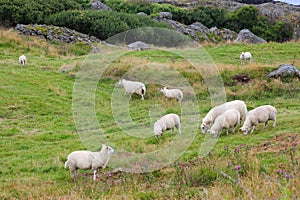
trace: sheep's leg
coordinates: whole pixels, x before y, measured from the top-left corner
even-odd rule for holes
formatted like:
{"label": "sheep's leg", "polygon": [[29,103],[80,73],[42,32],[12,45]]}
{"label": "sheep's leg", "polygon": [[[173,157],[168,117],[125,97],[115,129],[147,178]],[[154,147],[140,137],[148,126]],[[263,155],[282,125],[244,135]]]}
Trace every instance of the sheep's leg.
{"label": "sheep's leg", "polygon": [[228,129],[226,129],[226,135],[228,135]]}
{"label": "sheep's leg", "polygon": [[254,130],[256,127],[257,126],[252,126],[251,134],[252,134]]}
{"label": "sheep's leg", "polygon": [[262,128],[266,128],[268,123],[268,119],[264,124],[264,127]]}
{"label": "sheep's leg", "polygon": [[174,133],[174,128],[175,127],[171,128],[172,132],[173,135]]}
{"label": "sheep's leg", "polygon": [[144,100],[144,95],[140,95],[142,96],[141,100]]}
{"label": "sheep's leg", "polygon": [[97,173],[97,169],[94,169],[94,171],[93,180],[96,181]]}
{"label": "sheep's leg", "polygon": [[273,122],[273,127],[277,126],[276,125],[276,117],[275,115]]}
{"label": "sheep's leg", "polygon": [[237,127],[236,125],[234,128],[233,126],[232,133],[235,133],[235,131]]}

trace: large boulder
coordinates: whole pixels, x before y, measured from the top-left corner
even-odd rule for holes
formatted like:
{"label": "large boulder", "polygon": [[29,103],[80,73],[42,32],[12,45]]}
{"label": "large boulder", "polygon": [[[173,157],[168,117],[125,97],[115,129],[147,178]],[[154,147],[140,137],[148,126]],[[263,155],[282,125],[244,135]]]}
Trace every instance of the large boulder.
{"label": "large boulder", "polygon": [[278,69],[273,71],[272,72],[268,74],[268,78],[272,78],[285,77],[296,77],[300,78],[300,72],[294,65],[290,64],[284,64],[280,65]]}
{"label": "large boulder", "polygon": [[92,8],[92,9],[101,10],[105,10],[109,11],[113,10],[111,8],[100,1],[98,0],[94,0],[91,2]]}
{"label": "large boulder", "polygon": [[263,39],[259,37],[254,34],[249,30],[248,29],[244,29],[240,31],[237,37],[236,42],[239,42],[244,43],[242,42],[256,44],[262,43],[266,43],[267,42]]}
{"label": "large boulder", "polygon": [[141,41],[137,41],[128,45],[128,48],[134,50],[146,50],[151,48],[151,45],[143,42]]}

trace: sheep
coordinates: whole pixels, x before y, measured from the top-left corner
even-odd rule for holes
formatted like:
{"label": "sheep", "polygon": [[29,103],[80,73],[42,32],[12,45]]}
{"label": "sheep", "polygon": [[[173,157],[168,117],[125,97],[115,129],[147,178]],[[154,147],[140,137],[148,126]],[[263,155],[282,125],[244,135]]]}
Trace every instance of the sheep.
{"label": "sheep", "polygon": [[125,90],[125,96],[126,94],[126,93],[133,94],[138,94],[142,96],[142,98],[140,99],[144,100],[144,97],[146,93],[146,88],[144,83],[140,82],[136,82],[123,79],[121,79],[117,84],[117,86],[121,86],[121,85],[123,86]]}
{"label": "sheep", "polygon": [[25,66],[27,59],[25,55],[21,55],[19,58],[19,63],[23,65],[24,66]]}
{"label": "sheep", "polygon": [[65,163],[65,168],[69,167],[70,169],[70,174],[73,179],[77,176],[77,170],[80,169],[86,170],[91,168],[94,172],[93,180],[95,181],[96,180],[97,172],[100,167],[105,168],[110,158],[110,155],[114,153],[114,150],[109,146],[107,146],[103,144],[101,149],[100,152],[94,152],[83,150],[79,151],[75,151],[69,154]]}
{"label": "sheep", "polygon": [[211,134],[217,136],[222,129],[226,129],[226,133],[228,136],[228,129],[231,128],[232,128],[232,132],[234,133],[236,128],[240,123],[240,112],[235,109],[230,109],[228,110],[227,110],[222,114],[217,117],[214,122],[210,130],[207,131],[211,133]]}
{"label": "sheep", "polygon": [[174,134],[174,127],[176,127],[178,131],[179,134],[181,134],[180,123],[180,119],[178,115],[176,114],[170,113],[172,114],[168,114],[162,117],[154,123],[154,135],[157,137],[162,135],[165,131],[170,129],[172,130],[172,134]]}
{"label": "sheep", "polygon": [[240,113],[240,119],[243,120],[244,120],[247,114],[247,107],[244,101],[239,100],[235,100],[233,101],[227,102],[223,104],[217,106],[211,109],[207,114],[202,120],[201,128],[202,132],[202,133],[206,133],[208,129],[210,124],[213,123],[216,118],[217,117],[227,110],[230,109],[235,109],[239,111]]}
{"label": "sheep", "polygon": [[264,127],[265,129],[269,120],[273,120],[273,127],[277,126],[276,125],[276,115],[277,111],[276,108],[270,105],[262,105],[264,106],[260,106],[248,112],[246,119],[244,122],[243,126],[239,129],[242,130],[245,135],[247,135],[252,125],[252,129],[251,132],[252,134],[254,130],[258,124],[259,123],[264,123]]}
{"label": "sheep", "polygon": [[179,103],[181,103],[183,98],[183,94],[181,90],[177,89],[167,89],[167,87],[162,87],[160,90],[161,93],[162,91],[164,95],[168,98],[176,98]]}
{"label": "sheep", "polygon": [[242,52],[240,55],[241,64],[244,64],[245,60],[249,60],[249,64],[250,62],[251,64],[252,56],[250,52]]}

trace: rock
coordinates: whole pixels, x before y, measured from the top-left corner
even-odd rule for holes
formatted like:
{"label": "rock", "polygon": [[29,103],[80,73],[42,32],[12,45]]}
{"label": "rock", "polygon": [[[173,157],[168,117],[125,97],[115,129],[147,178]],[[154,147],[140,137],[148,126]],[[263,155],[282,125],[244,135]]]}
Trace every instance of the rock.
{"label": "rock", "polygon": [[151,45],[140,41],[137,41],[128,45],[128,48],[134,50],[146,50],[151,48]]}
{"label": "rock", "polygon": [[172,14],[169,12],[160,12],[160,18],[167,19],[171,20],[172,18]]}
{"label": "rock", "polygon": [[104,10],[111,11],[112,9],[98,0],[94,0],[91,2],[92,8],[92,9],[99,10]]}
{"label": "rock", "polygon": [[199,22],[195,22],[190,25],[188,27],[193,30],[198,32],[207,33],[209,32],[209,29],[201,23]]}
{"label": "rock", "polygon": [[145,16],[149,16],[147,14],[143,12],[139,12],[139,13],[136,14],[138,15]]}
{"label": "rock", "polygon": [[50,34],[49,33],[46,37],[46,39],[52,41],[53,40],[53,36]]}
{"label": "rock", "polygon": [[49,41],[55,40],[60,41],[65,43],[82,42],[90,43],[93,42],[100,42],[100,40],[93,36],[89,36],[64,27],[60,27],[49,25],[39,25],[35,24],[33,25],[29,25],[17,24],[15,28],[20,34],[22,34],[34,36],[45,37],[46,40],[51,40]]}
{"label": "rock", "polygon": [[287,77],[298,77],[300,80],[300,72],[296,67],[291,64],[283,64],[281,65],[280,65],[278,69],[271,72],[267,75],[269,79],[270,78]]}
{"label": "rock", "polygon": [[267,42],[263,39],[257,36],[247,29],[244,29],[240,31],[237,37],[236,42],[242,42],[256,44],[262,43],[266,43]]}

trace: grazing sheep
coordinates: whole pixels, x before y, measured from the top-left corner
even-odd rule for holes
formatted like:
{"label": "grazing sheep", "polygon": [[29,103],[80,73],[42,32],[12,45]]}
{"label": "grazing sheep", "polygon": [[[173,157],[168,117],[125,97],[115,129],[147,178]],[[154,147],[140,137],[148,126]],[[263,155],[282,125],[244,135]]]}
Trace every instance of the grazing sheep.
{"label": "grazing sheep", "polygon": [[210,130],[208,130],[211,134],[217,136],[222,129],[226,129],[226,133],[228,136],[228,129],[231,128],[232,128],[232,132],[234,133],[236,128],[240,123],[240,112],[235,109],[231,109],[227,110],[222,114],[217,117],[214,122]]}
{"label": "grazing sheep", "polygon": [[140,82],[136,82],[123,79],[121,79],[117,84],[117,86],[121,86],[121,84],[124,88],[126,92],[124,93],[135,94],[133,93],[141,95],[143,97],[140,99],[144,100],[144,97],[146,93],[146,88],[144,84],[145,83]]}
{"label": "grazing sheep", "polygon": [[159,90],[168,98],[176,98],[178,101],[179,102],[181,103],[183,98],[183,94],[181,90],[177,89],[167,89],[167,87],[163,87]]}
{"label": "grazing sheep", "polygon": [[251,134],[259,123],[264,123],[264,127],[265,129],[269,120],[273,120],[273,127],[277,126],[276,125],[276,115],[277,111],[276,108],[270,105],[263,105],[265,106],[260,106],[248,112],[246,119],[241,129],[244,133],[246,135],[247,135],[252,125],[252,127]]}
{"label": "grazing sheep", "polygon": [[25,66],[27,59],[25,55],[21,55],[19,58],[19,63],[23,65],[24,66]]}
{"label": "grazing sheep", "polygon": [[172,131],[172,135],[174,132],[174,127],[176,127],[178,131],[179,134],[181,134],[180,123],[180,119],[178,115],[176,114],[171,114],[173,113],[169,114],[168,114],[162,117],[154,123],[154,135],[157,136],[161,136],[165,131],[171,129]]}
{"label": "grazing sheep", "polygon": [[242,52],[240,55],[241,64],[244,64],[246,60],[249,60],[249,64],[250,62],[251,64],[252,56],[250,52]]}
{"label": "grazing sheep", "polygon": [[214,122],[216,118],[224,112],[229,109],[235,109],[240,112],[240,116],[241,120],[244,120],[247,114],[247,107],[244,101],[239,100],[235,100],[233,101],[227,102],[223,104],[217,106],[211,109],[207,114],[202,120],[202,121],[201,127],[202,133],[206,133],[208,129],[210,124]]}
{"label": "grazing sheep", "polygon": [[114,150],[109,146],[107,146],[103,144],[101,149],[100,152],[94,152],[83,150],[79,151],[75,151],[69,154],[66,162],[65,163],[65,168],[69,167],[70,169],[70,174],[73,179],[77,176],[77,170],[80,169],[86,170],[91,168],[94,172],[93,180],[96,180],[97,172],[100,167],[105,168],[110,158],[110,155],[114,153]]}

